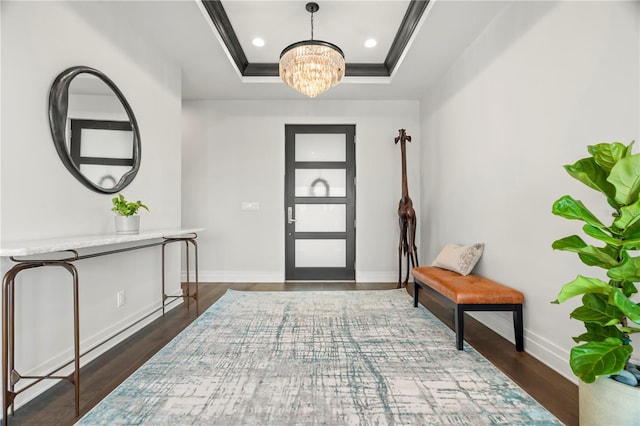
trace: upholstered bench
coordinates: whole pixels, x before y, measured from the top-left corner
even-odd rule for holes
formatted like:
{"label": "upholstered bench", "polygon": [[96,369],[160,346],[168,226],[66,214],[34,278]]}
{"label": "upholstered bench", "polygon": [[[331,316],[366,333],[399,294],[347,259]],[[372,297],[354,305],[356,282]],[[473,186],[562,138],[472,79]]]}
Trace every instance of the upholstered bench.
{"label": "upholstered bench", "polygon": [[457,350],[463,350],[464,328],[464,312],[469,311],[513,311],[516,350],[523,351],[523,316],[522,305],[525,297],[521,292],[478,275],[462,275],[458,273],[432,266],[412,268],[412,272],[414,279],[414,306],[418,307],[418,294],[420,288],[428,290],[434,294],[455,304],[455,329]]}

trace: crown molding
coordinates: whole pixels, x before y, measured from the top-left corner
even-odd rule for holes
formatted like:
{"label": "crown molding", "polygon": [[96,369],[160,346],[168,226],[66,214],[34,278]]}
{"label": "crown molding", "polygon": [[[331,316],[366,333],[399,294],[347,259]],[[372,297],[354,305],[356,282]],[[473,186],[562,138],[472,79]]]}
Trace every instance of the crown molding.
{"label": "crown molding", "polygon": [[[412,0],[409,5],[384,62],[380,64],[346,63],[345,75],[352,77],[387,77],[391,76],[411,38],[430,0]],[[244,77],[279,77],[278,63],[250,63],[245,54],[220,0],[200,0],[224,43],[240,74]]]}

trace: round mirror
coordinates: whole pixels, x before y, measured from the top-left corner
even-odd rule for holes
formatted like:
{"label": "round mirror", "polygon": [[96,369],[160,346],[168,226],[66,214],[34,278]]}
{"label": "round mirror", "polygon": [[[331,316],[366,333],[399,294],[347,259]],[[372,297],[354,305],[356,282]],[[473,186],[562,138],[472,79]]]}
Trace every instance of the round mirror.
{"label": "round mirror", "polygon": [[63,71],[55,80],[51,88],[49,100],[49,122],[56,151],[66,168],[83,184],[92,190],[102,193],[117,193],[131,183],[138,171],[141,157],[141,147],[139,131],[132,109],[114,82],[101,72],[85,66],[76,66]]}

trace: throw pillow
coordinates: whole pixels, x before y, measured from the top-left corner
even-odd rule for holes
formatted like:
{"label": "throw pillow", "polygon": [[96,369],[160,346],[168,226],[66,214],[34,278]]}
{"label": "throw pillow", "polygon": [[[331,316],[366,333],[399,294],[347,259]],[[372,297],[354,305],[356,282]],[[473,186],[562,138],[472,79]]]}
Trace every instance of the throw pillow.
{"label": "throw pillow", "polygon": [[432,265],[438,267],[456,272],[462,275],[469,275],[483,254],[484,246],[483,242],[468,246],[460,246],[453,244],[447,244],[437,256]]}

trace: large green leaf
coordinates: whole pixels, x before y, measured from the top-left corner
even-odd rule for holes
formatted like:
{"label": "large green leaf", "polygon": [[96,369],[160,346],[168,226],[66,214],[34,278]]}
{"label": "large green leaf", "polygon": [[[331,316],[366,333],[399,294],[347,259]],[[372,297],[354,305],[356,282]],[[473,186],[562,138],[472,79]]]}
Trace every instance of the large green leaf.
{"label": "large green leaf", "polygon": [[624,239],[623,248],[630,250],[636,250],[640,244],[640,221],[636,221],[631,225],[624,231]]}
{"label": "large green leaf", "polygon": [[608,326],[604,327],[594,323],[584,323],[587,332],[579,336],[572,338],[577,343],[581,342],[596,341],[602,341],[610,337],[614,337],[622,339],[624,335],[621,330],[614,326]]}
{"label": "large green leaf", "polygon": [[554,249],[578,253],[582,261],[586,264],[592,266],[597,266],[606,269],[616,266],[619,262],[614,258],[609,255],[607,247],[599,248],[587,244],[578,236],[575,235],[563,238],[556,241],[552,244],[552,248]]}
{"label": "large green leaf", "polygon": [[621,315],[617,316],[614,314],[619,313],[619,310],[609,305],[602,305],[598,310],[591,308],[593,307],[582,306],[575,309],[570,315],[570,317],[576,320],[584,322],[592,322],[602,326],[608,326],[620,324]]}
{"label": "large green leaf", "polygon": [[600,294],[590,293],[592,294],[585,294],[582,299],[583,306],[576,308],[570,315],[571,318],[587,323],[594,323],[603,326],[609,326],[619,324],[623,318],[623,314],[618,307],[608,302],[608,297]]}
{"label": "large green leaf", "polygon": [[612,288],[612,298],[615,304],[622,312],[627,318],[637,324],[640,324],[640,306],[632,301],[626,296],[623,293],[621,289],[617,288]]}
{"label": "large green leaf", "polygon": [[625,231],[624,235],[626,239],[640,239],[640,221],[636,221],[631,224]]}
{"label": "large green leaf", "polygon": [[627,147],[623,144],[619,142],[614,142],[612,143],[602,143],[587,147],[588,152],[592,155],[596,163],[608,173],[619,160],[627,155],[633,142]]}
{"label": "large green leaf", "polygon": [[632,204],[620,208],[620,215],[614,220],[613,224],[621,230],[622,234],[626,236],[627,229],[633,225],[640,220],[640,198]]}
{"label": "large green leaf", "polygon": [[612,287],[607,283],[599,279],[586,277],[578,275],[577,278],[563,286],[555,302],[560,303],[578,295],[595,293],[599,294],[608,295],[611,291]]}
{"label": "large green leaf", "polygon": [[586,255],[579,253],[578,252],[578,256],[583,263],[589,266],[594,266],[604,268],[602,269],[607,269],[608,267],[596,259]]}
{"label": "large green leaf", "polygon": [[616,281],[623,282],[628,281],[632,282],[636,282],[640,281],[640,257],[631,257],[625,256],[625,260],[618,266],[611,268],[607,273],[608,277]]}
{"label": "large green leaf", "polygon": [[622,205],[629,205],[637,201],[640,190],[640,154],[636,154],[620,159],[612,169],[607,180],[616,187],[615,201]]}
{"label": "large green leaf", "polygon": [[588,235],[599,240],[611,245],[618,247],[622,246],[622,241],[619,239],[614,237],[607,233],[603,229],[587,224],[586,223],[583,227],[584,232]]}
{"label": "large green leaf", "polygon": [[587,209],[581,201],[575,200],[570,195],[565,195],[559,199],[553,204],[552,211],[553,214],[569,219],[581,220],[593,226],[601,228],[606,228],[606,226],[594,215]]}
{"label": "large green leaf", "polygon": [[601,192],[607,196],[613,198],[615,195],[615,188],[611,183],[607,181],[608,174],[608,170],[604,170],[593,158],[584,158],[571,165],[565,165],[564,168],[571,176],[580,181],[591,188]]}
{"label": "large green leaf", "polygon": [[619,247],[616,247],[612,245],[608,245],[602,248],[601,249],[601,250],[609,255],[609,257],[613,258],[618,260],[618,265],[620,262],[620,257],[623,252]]}
{"label": "large green leaf", "polygon": [[614,266],[618,265],[618,262],[604,251],[604,249],[598,248],[590,245],[577,252],[584,263],[586,256],[591,260],[591,266],[598,266],[605,269],[608,269]]}
{"label": "large green leaf", "polygon": [[583,249],[576,252],[579,256],[582,262],[590,266],[596,266],[607,270],[617,264],[615,260],[606,254],[601,248],[597,248],[592,246],[588,246]]}
{"label": "large green leaf", "polygon": [[607,338],[606,340],[598,342],[592,341],[576,347],[572,348],[570,355],[570,365],[575,375],[587,383],[592,383],[598,376],[614,374],[624,369],[627,361],[633,350],[630,345],[624,345],[620,339],[614,338]]}
{"label": "large green leaf", "polygon": [[635,238],[633,239],[625,240],[622,246],[623,249],[628,250],[640,250],[640,238]]}
{"label": "large green leaf", "polygon": [[570,251],[575,251],[583,248],[587,246],[587,245],[579,236],[575,235],[570,235],[572,236],[565,237],[556,241],[552,243],[552,248],[557,250]]}

